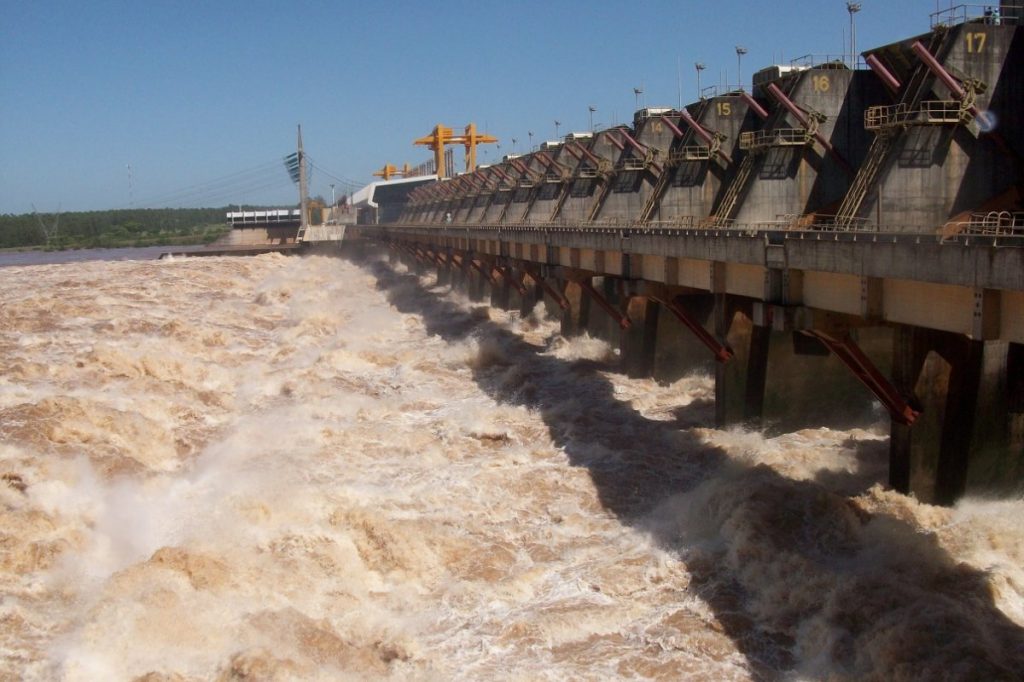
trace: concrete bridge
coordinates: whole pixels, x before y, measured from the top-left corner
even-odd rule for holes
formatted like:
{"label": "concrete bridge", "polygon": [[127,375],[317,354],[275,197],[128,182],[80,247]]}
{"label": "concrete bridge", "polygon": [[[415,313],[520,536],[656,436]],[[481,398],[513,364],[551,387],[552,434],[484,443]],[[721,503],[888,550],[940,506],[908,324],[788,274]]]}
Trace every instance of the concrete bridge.
{"label": "concrete bridge", "polygon": [[463,285],[478,299],[490,288],[491,304],[528,310],[541,301],[561,315],[564,333],[592,332],[621,344],[624,371],[668,380],[699,368],[715,371],[717,423],[779,428],[850,423],[884,409],[891,421],[890,482],[926,501],[948,504],[971,490],[1016,490],[1024,477],[1024,128],[996,123],[1019,120],[1023,107],[1024,32],[1018,6],[1005,2],[999,21],[961,8],[934,17],[932,32],[865,52],[868,70],[833,61],[767,68],[754,75],[754,88],[715,95],[681,109],[641,109],[631,125],[575,135],[485,169],[415,189],[400,220],[388,225],[350,227],[347,236],[379,240],[415,268],[436,267],[439,281]]}

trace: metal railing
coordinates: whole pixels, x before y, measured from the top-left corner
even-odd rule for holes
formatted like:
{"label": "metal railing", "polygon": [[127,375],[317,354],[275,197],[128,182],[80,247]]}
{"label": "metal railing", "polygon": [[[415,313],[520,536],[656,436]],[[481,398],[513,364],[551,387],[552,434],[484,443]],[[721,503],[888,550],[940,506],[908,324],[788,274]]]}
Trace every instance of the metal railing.
{"label": "metal railing", "polygon": [[770,130],[749,131],[741,133],[739,140],[740,150],[753,151],[770,147],[801,146],[810,143],[813,139],[811,132],[803,128],[777,128]]}
{"label": "metal railing", "polygon": [[816,215],[810,226],[819,230],[833,232],[866,231],[871,231],[869,218],[849,217],[840,219],[834,215]]}
{"label": "metal railing", "polygon": [[931,240],[937,243],[963,242],[976,237],[994,240],[1012,238],[1011,245],[1024,246],[1024,213],[993,212],[988,214],[978,214],[967,221],[947,224],[939,229],[907,225],[877,225],[861,220],[842,226],[829,222],[829,216],[802,216],[795,220],[788,216],[780,216],[778,220],[741,223],[731,219],[702,218],[683,216],[667,220],[644,221],[612,218],[593,220],[582,219],[524,220],[453,225],[448,223],[419,221],[395,225],[402,228],[463,230],[478,229],[503,232],[537,231],[619,232],[622,238],[634,234],[708,233],[751,236],[768,234],[785,235],[784,239],[832,239],[857,242],[860,236],[871,241],[894,239]]}
{"label": "metal railing", "polygon": [[706,145],[687,145],[679,149],[669,153],[668,160],[670,164],[678,164],[684,161],[709,160],[712,155],[711,148]]}
{"label": "metal railing", "polygon": [[646,168],[648,164],[646,159],[642,158],[629,157],[620,161],[616,166],[616,170],[634,171],[643,170]]}
{"label": "metal railing", "polygon": [[973,117],[971,113],[962,102],[955,100],[927,100],[918,103],[913,109],[904,103],[869,107],[864,113],[864,128],[872,131],[895,127],[904,127],[918,125],[952,125],[969,123]]}
{"label": "metal railing", "polygon": [[697,226],[698,222],[695,216],[689,215],[679,216],[670,219],[646,221],[645,225],[655,229],[664,228],[693,228]]}
{"label": "metal railing", "polygon": [[930,14],[930,25],[932,29],[939,27],[949,27],[967,23],[979,23],[991,25],[1018,25],[1024,22],[1024,3],[1012,5],[995,3],[991,4],[963,4],[934,12]]}
{"label": "metal railing", "polygon": [[819,69],[849,69],[849,55],[813,54],[807,54],[791,59],[790,66]]}
{"label": "metal railing", "polygon": [[967,221],[948,223],[943,227],[942,233],[944,237],[962,234],[990,236],[996,237],[1017,236],[1024,236],[1024,212],[992,211],[992,212],[972,214]]}

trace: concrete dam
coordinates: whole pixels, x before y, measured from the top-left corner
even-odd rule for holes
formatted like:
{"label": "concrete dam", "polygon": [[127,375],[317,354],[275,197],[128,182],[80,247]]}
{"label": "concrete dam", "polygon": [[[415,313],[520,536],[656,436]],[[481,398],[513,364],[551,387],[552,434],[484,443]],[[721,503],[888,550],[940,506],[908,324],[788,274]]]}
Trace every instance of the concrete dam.
{"label": "concrete dam", "polygon": [[890,421],[890,485],[930,503],[950,504],[968,491],[1016,491],[1024,480],[1024,185],[1024,33],[1020,8],[1005,2],[1000,11],[973,14],[963,7],[935,14],[930,32],[863,52],[864,67],[815,58],[757,71],[750,88],[712,94],[680,109],[643,108],[630,124],[571,135],[486,167],[414,188],[398,220],[384,224],[349,226],[347,236],[382,242],[413,268],[436,268],[439,281],[465,287],[473,297],[526,312],[541,303],[561,316],[564,334],[590,333],[619,343],[624,372],[668,381],[699,370],[714,373],[716,423],[777,429],[877,419],[882,409]]}

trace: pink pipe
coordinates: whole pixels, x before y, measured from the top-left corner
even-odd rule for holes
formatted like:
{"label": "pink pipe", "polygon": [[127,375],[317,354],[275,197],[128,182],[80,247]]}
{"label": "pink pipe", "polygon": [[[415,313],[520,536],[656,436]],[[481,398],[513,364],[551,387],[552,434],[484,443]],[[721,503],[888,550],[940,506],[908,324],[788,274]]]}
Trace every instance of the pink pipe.
{"label": "pink pipe", "polygon": [[595,165],[599,163],[600,159],[594,154],[589,150],[582,146],[581,144],[574,142],[575,146],[579,149],[579,151],[583,154],[590,160],[595,163]]}
{"label": "pink pipe", "polygon": [[640,152],[646,154],[648,150],[647,147],[640,143],[632,137],[624,130],[620,129],[619,131],[623,138],[630,143],[630,145]]}
{"label": "pink pipe", "polygon": [[807,128],[809,123],[807,118],[803,111],[798,107],[772,82],[767,88],[768,92],[794,116],[803,127]]}
{"label": "pink pipe", "polygon": [[875,55],[871,54],[866,57],[865,61],[871,69],[891,91],[896,92],[900,90],[901,86],[900,82],[895,77],[881,62]]}
{"label": "pink pipe", "polygon": [[672,131],[675,137],[682,137],[683,133],[681,129],[672,122],[670,118],[666,117],[661,117],[661,119]]}
{"label": "pink pipe", "polygon": [[[793,102],[772,82],[767,88],[768,92],[796,118],[804,128],[809,128],[809,122],[805,113]],[[819,131],[814,134],[815,139],[848,171],[852,172],[852,168],[846,160],[838,153],[827,139]]]}
{"label": "pink pipe", "polygon": [[915,41],[911,47],[912,50],[926,65],[947,87],[957,99],[963,99],[966,94],[957,80],[950,75],[920,41]]}
{"label": "pink pipe", "polygon": [[713,137],[697,123],[687,111],[683,111],[681,114],[681,120],[687,124],[695,133],[699,137],[706,143],[709,145],[712,143]]}
{"label": "pink pipe", "polygon": [[745,92],[741,91],[740,96],[745,102],[751,110],[753,110],[760,118],[765,119],[769,117],[768,113],[752,96]]}

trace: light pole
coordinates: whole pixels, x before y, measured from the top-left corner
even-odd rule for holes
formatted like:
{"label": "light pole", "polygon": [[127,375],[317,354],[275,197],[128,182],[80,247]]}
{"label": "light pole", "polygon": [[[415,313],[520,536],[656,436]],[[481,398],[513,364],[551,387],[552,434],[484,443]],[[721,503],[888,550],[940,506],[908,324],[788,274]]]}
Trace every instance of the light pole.
{"label": "light pole", "polygon": [[556,140],[559,139],[559,128],[561,124],[561,122],[557,120],[554,120],[555,132],[555,136]]}
{"label": "light pole", "polygon": [[707,68],[705,63],[701,62],[696,62],[695,65],[696,74],[697,90],[698,99],[703,99],[701,87],[701,72]]}
{"label": "light pole", "polygon": [[851,68],[856,69],[857,52],[856,51],[856,37],[855,14],[861,10],[861,3],[857,2],[847,2],[846,6],[850,16],[850,36],[851,58],[850,64]]}
{"label": "light pole", "polygon": [[748,49],[743,46],[736,45],[735,50],[737,55],[738,65],[738,75],[739,89],[743,91],[743,83],[741,67],[742,56],[748,53]]}
{"label": "light pole", "polygon": [[[517,138],[513,137],[512,139],[511,137],[512,147],[512,154],[514,155],[516,152],[516,148]],[[499,147],[500,149],[500,144]]]}
{"label": "light pole", "polygon": [[642,87],[634,87],[633,90],[636,100],[636,110],[639,110],[641,107],[641,96],[644,91]]}
{"label": "light pole", "polygon": [[336,223],[336,209],[337,209],[335,193],[335,184],[331,184],[332,198],[331,210],[330,214],[332,223]]}
{"label": "light pole", "polygon": [[532,139],[534,134],[533,131],[528,131],[529,143],[529,150],[532,151],[533,147],[532,143]]}
{"label": "light pole", "polygon": [[593,116],[597,109],[593,104],[588,107],[589,115],[589,119],[590,131],[593,132],[594,130]]}

